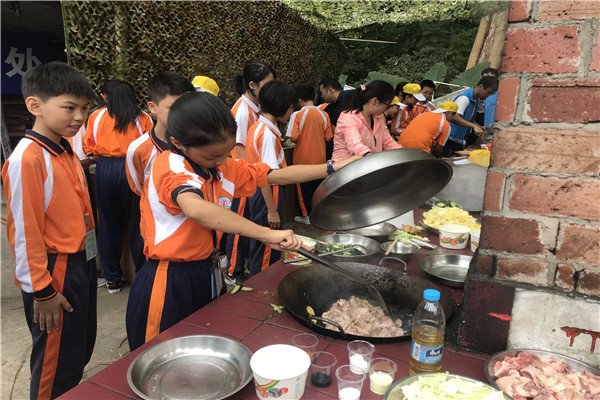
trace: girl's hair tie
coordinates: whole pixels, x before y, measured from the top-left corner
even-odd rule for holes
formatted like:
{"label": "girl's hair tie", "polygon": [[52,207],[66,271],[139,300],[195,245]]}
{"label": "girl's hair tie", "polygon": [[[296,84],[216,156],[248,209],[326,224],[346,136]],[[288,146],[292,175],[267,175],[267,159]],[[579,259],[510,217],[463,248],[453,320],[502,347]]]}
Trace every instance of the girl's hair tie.
{"label": "girl's hair tie", "polygon": [[365,85],[362,85],[361,83],[360,88],[362,91],[365,91],[366,89]]}

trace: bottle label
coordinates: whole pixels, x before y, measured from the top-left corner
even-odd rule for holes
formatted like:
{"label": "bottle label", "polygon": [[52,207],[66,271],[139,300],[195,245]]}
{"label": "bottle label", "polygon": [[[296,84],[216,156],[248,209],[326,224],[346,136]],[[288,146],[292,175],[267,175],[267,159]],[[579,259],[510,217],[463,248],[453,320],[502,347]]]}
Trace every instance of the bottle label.
{"label": "bottle label", "polygon": [[413,340],[411,343],[411,357],[419,362],[431,364],[440,362],[442,358],[443,349],[443,345],[432,347],[424,346],[417,343]]}

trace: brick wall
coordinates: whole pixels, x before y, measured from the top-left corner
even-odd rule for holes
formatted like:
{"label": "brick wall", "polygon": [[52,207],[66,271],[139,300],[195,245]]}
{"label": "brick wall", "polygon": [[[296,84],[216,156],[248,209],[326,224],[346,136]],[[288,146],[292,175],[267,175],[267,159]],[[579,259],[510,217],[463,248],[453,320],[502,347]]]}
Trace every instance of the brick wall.
{"label": "brick wall", "polygon": [[506,345],[506,334],[491,344],[477,345],[468,339],[468,324],[472,322],[487,323],[492,321],[486,316],[496,308],[507,311],[507,305],[500,300],[490,309],[469,308],[473,297],[482,296],[486,283],[491,291],[499,284],[521,290],[537,290],[592,301],[594,307],[589,309],[596,319],[600,312],[600,47],[599,41],[600,1],[515,1],[510,4],[509,22],[503,54],[491,162],[487,177],[480,248],[467,282],[462,345],[486,352],[501,351]]}

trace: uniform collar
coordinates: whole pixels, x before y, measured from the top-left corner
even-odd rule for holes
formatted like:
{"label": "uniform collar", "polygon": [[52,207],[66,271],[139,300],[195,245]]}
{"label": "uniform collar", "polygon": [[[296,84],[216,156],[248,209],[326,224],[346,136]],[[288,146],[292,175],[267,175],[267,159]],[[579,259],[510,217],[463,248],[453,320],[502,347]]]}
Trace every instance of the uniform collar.
{"label": "uniform collar", "polygon": [[243,94],[242,93],[241,99],[257,114],[261,111],[260,110],[259,106],[255,104],[252,100]]}
{"label": "uniform collar", "polygon": [[216,168],[210,168],[208,174],[199,166],[194,162],[186,156],[178,149],[168,149],[172,152],[181,156],[188,161],[192,168],[195,173],[199,176],[205,180],[212,178],[214,180],[219,180],[219,176],[218,172]]}
{"label": "uniform collar", "polygon": [[34,141],[54,155],[57,156],[64,152],[65,150],[70,154],[74,153],[71,146],[67,139],[62,136],[60,140],[61,146],[58,145],[51,140],[49,138],[27,128],[25,136]]}
{"label": "uniform collar", "polygon": [[170,149],[167,143],[164,141],[158,138],[155,133],[155,128],[153,127],[150,132],[150,137],[152,141],[156,148],[160,150],[161,153]]}
{"label": "uniform collar", "polygon": [[259,118],[259,120],[269,127],[269,128],[276,136],[281,137],[281,133],[277,126],[263,116],[261,115]]}

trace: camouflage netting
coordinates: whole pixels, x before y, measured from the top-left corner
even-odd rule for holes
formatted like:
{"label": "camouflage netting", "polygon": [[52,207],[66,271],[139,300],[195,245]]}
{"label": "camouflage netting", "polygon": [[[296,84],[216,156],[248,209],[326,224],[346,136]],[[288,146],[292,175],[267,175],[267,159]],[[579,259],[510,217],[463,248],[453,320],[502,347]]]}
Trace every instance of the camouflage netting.
{"label": "camouflage netting", "polygon": [[241,73],[245,63],[254,59],[264,60],[277,71],[278,78],[294,85],[307,82],[315,84],[326,76],[338,77],[347,55],[346,49],[336,37],[312,26],[301,18],[299,14],[278,1],[133,1],[129,2],[111,1],[63,1],[62,6],[68,62],[84,73],[97,89],[104,80],[114,78],[126,80],[133,85],[142,105],[146,102],[146,84],[155,73],[164,70],[175,71],[191,79],[196,75],[207,75],[216,80],[221,89],[223,100],[231,106],[237,97],[233,83],[235,75]]}

